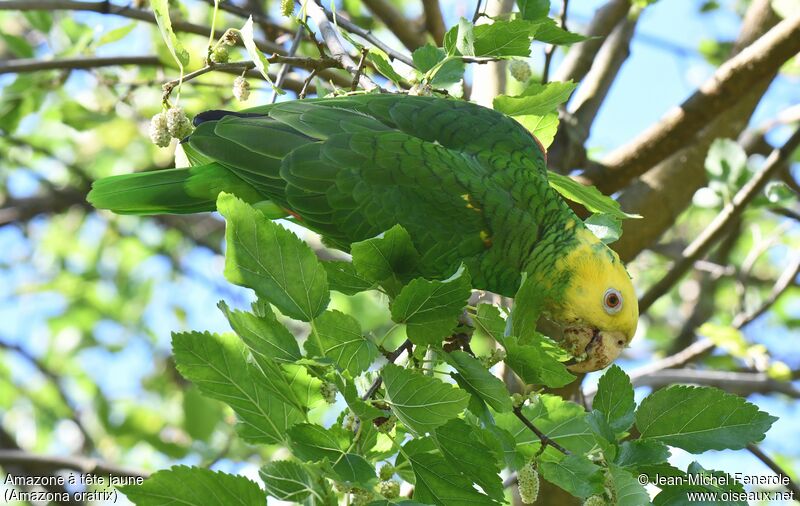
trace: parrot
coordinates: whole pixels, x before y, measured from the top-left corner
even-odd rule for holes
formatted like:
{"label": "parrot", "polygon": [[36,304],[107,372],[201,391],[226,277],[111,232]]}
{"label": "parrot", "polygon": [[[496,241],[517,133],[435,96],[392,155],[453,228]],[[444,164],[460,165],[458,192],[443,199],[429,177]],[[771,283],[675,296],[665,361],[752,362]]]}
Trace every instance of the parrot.
{"label": "parrot", "polygon": [[288,101],[232,112],[211,109],[194,118],[195,130],[181,142],[191,166],[111,176],[95,181],[87,198],[94,207],[128,215],[213,212],[219,192],[228,192],[262,210],[269,219],[284,216],[321,235],[326,245],[349,253],[351,244],[376,237],[398,224],[405,229],[420,254],[419,275],[440,280],[463,264],[469,272],[474,288],[512,297],[520,287],[522,275],[542,298],[542,319],[554,339],[573,356],[568,367],[573,373],[604,369],[628,346],[637,328],[638,308],[632,281],[618,255],[594,235],[549,184],[545,150],[535,137],[518,122],[504,114],[467,101],[441,97],[375,93]]}

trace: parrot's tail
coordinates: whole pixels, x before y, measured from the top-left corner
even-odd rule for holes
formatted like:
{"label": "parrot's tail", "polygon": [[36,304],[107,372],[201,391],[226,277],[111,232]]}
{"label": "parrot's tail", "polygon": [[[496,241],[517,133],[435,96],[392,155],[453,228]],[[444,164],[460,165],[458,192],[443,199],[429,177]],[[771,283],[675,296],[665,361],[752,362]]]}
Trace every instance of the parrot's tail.
{"label": "parrot's tail", "polygon": [[217,162],[193,167],[152,171],[108,177],[95,182],[87,197],[88,202],[97,208],[107,209],[119,214],[149,215],[154,214],[187,214],[215,210],[217,196],[222,191],[234,193],[248,201],[258,201],[264,198],[257,195],[252,187]]}

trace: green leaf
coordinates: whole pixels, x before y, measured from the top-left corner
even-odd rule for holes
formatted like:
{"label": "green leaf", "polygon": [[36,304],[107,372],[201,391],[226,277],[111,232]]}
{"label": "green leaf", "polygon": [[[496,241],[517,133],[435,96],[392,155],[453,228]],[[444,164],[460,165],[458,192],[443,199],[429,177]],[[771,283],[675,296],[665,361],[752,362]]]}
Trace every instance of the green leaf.
{"label": "green leaf", "polygon": [[299,503],[313,494],[315,495],[312,477],[303,465],[292,461],[274,461],[267,464],[260,469],[259,474],[265,486],[266,493],[277,499]]}
{"label": "green leaf", "polygon": [[285,443],[287,429],[305,417],[298,409],[287,403],[272,388],[274,383],[286,378],[268,378],[254,365],[246,361],[244,348],[235,336],[193,332],[189,333],[173,333],[173,351],[177,367],[182,376],[196,384],[203,394],[226,403],[236,412],[240,420],[240,436],[250,442],[267,444]]}
{"label": "green leaf", "polygon": [[340,434],[316,424],[301,423],[295,425],[289,429],[290,446],[294,455],[300,459],[314,462],[326,459],[333,461],[342,456],[347,447],[349,442]]}
{"label": "green leaf", "polygon": [[564,197],[582,205],[591,212],[596,213],[604,213],[620,219],[633,218],[641,218],[640,215],[626,213],[622,211],[619,203],[610,197],[604,195],[595,187],[591,185],[584,185],[567,176],[561,175],[548,170],[548,176],[549,184]]}
{"label": "green leaf", "polygon": [[637,467],[645,465],[652,465],[666,462],[670,455],[670,450],[665,444],[659,441],[645,440],[633,440],[629,441],[624,441],[620,446],[614,463],[621,467]]}
{"label": "green leaf", "polygon": [[416,345],[438,344],[458,326],[458,319],[470,296],[471,290],[469,275],[462,264],[453,276],[443,281],[431,281],[419,278],[412,281],[404,287],[390,305],[392,320],[398,323],[405,323],[407,327],[406,331],[409,338]]}
{"label": "green leaf", "polygon": [[475,37],[473,31],[474,27],[472,23],[461,17],[458,22],[457,27],[457,32],[455,44],[456,49],[461,55],[468,56],[474,56],[475,54],[474,46],[475,42]]}
{"label": "green leaf", "polygon": [[644,399],[636,412],[636,425],[643,439],[657,440],[693,453],[700,453],[708,450],[741,449],[748,444],[762,440],[766,432],[777,419],[764,412],[758,410],[758,407],[737,396],[716,388],[704,387],[673,386],[655,392]]}
{"label": "green leaf", "polygon": [[621,223],[619,219],[609,214],[595,213],[584,221],[587,228],[599,239],[605,244],[610,244],[618,240],[622,233]]}
{"label": "green leaf", "polygon": [[53,23],[52,14],[46,11],[26,11],[22,14],[28,22],[36,29],[46,34],[50,31]]}
{"label": "green leaf", "polygon": [[603,374],[598,383],[598,389],[593,401],[592,408],[602,412],[606,421],[615,433],[627,431],[633,425],[635,405],[633,387],[627,374],[617,365],[613,365]]}
{"label": "green leaf", "polygon": [[247,346],[255,357],[267,357],[279,363],[293,363],[303,358],[296,339],[285,326],[278,322],[271,308],[267,308],[264,318],[247,312],[237,311],[231,311],[225,302],[219,301],[218,306],[226,317],[233,329]]}
{"label": "green leaf", "polygon": [[556,461],[540,461],[539,470],[543,478],[575,496],[584,499],[592,495],[603,493],[604,478],[601,468],[582,455],[573,454]]}
{"label": "green leaf", "polygon": [[499,309],[495,306],[490,304],[482,303],[477,306],[477,314],[472,318],[476,325],[476,332],[483,336],[494,340],[501,344],[504,344],[504,337],[506,326],[506,322],[500,314]]}
{"label": "green leaf", "polygon": [[[747,506],[748,502],[745,500],[731,497],[730,491],[738,495],[744,492],[743,485],[729,475],[720,471],[706,470],[695,461],[688,466],[687,475],[679,472],[674,474],[682,478],[682,484],[661,487],[662,491],[653,500],[654,506],[664,506],[697,504],[726,506],[732,505]],[[688,496],[690,492],[711,493],[717,496],[719,500],[713,501],[709,500],[701,502],[688,502]],[[723,500],[722,494],[729,495]]]}
{"label": "green leaf", "polygon": [[384,412],[374,407],[361,399],[352,380],[346,379],[339,375],[335,380],[337,387],[342,394],[348,406],[361,421],[363,423],[369,422],[378,417],[384,416]]}
{"label": "green leaf", "polygon": [[615,492],[616,506],[639,506],[650,503],[650,497],[644,486],[639,483],[638,479],[625,470],[619,467],[611,465],[609,468],[611,479]]}
{"label": "green leaf", "polygon": [[219,402],[213,399],[203,396],[195,386],[191,386],[183,391],[184,428],[189,436],[194,440],[203,441],[207,441],[213,433],[217,425],[223,419],[223,405]]}
{"label": "green leaf", "polygon": [[506,412],[512,410],[512,405],[509,393],[505,385],[501,380],[490,373],[477,359],[462,351],[454,351],[443,355],[448,363],[457,370],[456,381],[466,390],[477,396],[498,412]]}
{"label": "green leaf", "polygon": [[500,468],[490,449],[479,440],[478,431],[483,429],[471,426],[461,419],[453,419],[436,429],[435,434],[437,445],[445,459],[454,469],[458,469],[468,478],[478,485],[491,497],[499,501],[503,501],[504,491],[502,481],[499,475]]}
{"label": "green leaf", "polygon": [[385,401],[389,404],[396,415],[409,429],[421,435],[432,431],[437,427],[460,414],[465,408],[469,398],[469,394],[437,379],[417,372],[399,367],[393,364],[387,364],[381,372],[386,391]]}
{"label": "green leaf", "polygon": [[710,147],[705,160],[705,169],[710,179],[720,181],[730,185],[735,184],[741,174],[745,169],[747,162],[747,154],[739,144],[733,140],[721,138],[713,141]]}
{"label": "green leaf", "polygon": [[548,16],[550,9],[550,0],[517,0],[517,3],[521,17],[527,20],[537,20]]}
{"label": "green leaf", "polygon": [[327,279],[331,290],[335,290],[347,295],[351,295],[376,288],[376,283],[360,276],[357,272],[352,262],[340,261],[324,261],[322,264],[326,271],[327,275]]}
{"label": "green leaf", "polygon": [[136,23],[131,23],[114,29],[107,32],[98,38],[95,44],[98,47],[107,44],[115,42],[122,39],[128,35],[137,25]]}
{"label": "green leaf", "polygon": [[566,385],[575,380],[575,376],[568,371],[565,365],[548,353],[542,345],[540,340],[530,340],[531,344],[521,345],[518,338],[512,336],[505,339],[505,346],[507,353],[505,362],[526,384],[538,384],[556,388]]}
{"label": "green leaf", "polygon": [[79,131],[83,131],[90,130],[109,121],[109,115],[89,109],[77,102],[72,100],[65,100],[59,108],[63,122]]}
{"label": "green leaf", "polygon": [[474,489],[470,480],[458,471],[456,467],[446,461],[439,455],[432,453],[417,453],[410,455],[409,459],[416,481],[414,490],[413,499],[426,504],[435,504],[441,506],[482,505],[492,505],[497,504],[494,500]]}
{"label": "green leaf", "polygon": [[188,66],[190,60],[190,56],[188,52],[174,33],[169,15],[169,7],[168,0],[151,0],[150,4],[155,16],[156,21],[163,39],[174,59],[180,68]]}
{"label": "green leaf", "polygon": [[35,54],[34,48],[29,44],[25,38],[12,34],[0,32],[0,37],[5,43],[9,50],[17,56],[21,58],[33,58]]}
{"label": "green leaf", "polygon": [[499,95],[493,101],[493,108],[498,111],[511,116],[536,115],[545,115],[556,110],[558,106],[566,102],[577,85],[571,82],[551,82],[546,84],[532,83],[518,96]]}
{"label": "green leaf", "polygon": [[332,466],[332,470],[336,475],[338,481],[367,488],[374,484],[377,479],[373,465],[368,462],[362,457],[358,455],[350,453],[346,453],[334,462]]}
{"label": "green leaf", "polygon": [[177,504],[204,506],[264,506],[266,499],[265,494],[256,483],[242,476],[238,476],[196,467],[175,466],[167,470],[162,470],[153,474],[140,485],[129,485],[116,487],[131,501],[138,506],[165,506]]}
{"label": "green leaf", "polygon": [[474,55],[480,57],[500,57],[515,56],[526,57],[530,55],[531,38],[530,34],[531,30],[528,22],[520,19],[516,19],[508,21],[496,20],[490,24],[478,25],[474,27]]}
{"label": "green leaf", "polygon": [[363,278],[378,283],[385,284],[388,280],[396,284],[415,272],[419,259],[419,255],[412,242],[408,233],[399,224],[384,232],[381,236],[352,244],[351,251],[354,266],[357,273]]}
{"label": "green leaf", "polygon": [[550,112],[543,115],[519,115],[511,117],[521,124],[541,143],[542,147],[546,149],[552,144],[559,125],[559,117],[557,112]]}
{"label": "green leaf", "polygon": [[530,26],[531,34],[535,40],[549,44],[558,45],[568,45],[586,40],[585,36],[565,30],[556,24],[555,20],[548,18],[544,18],[538,21],[531,22]]}
{"label": "green leaf", "polygon": [[465,70],[465,66],[463,62],[460,58],[450,58],[440,66],[437,69],[433,75],[429,76],[429,81],[431,86],[444,88],[462,81]]}
{"label": "green leaf", "polygon": [[239,31],[240,36],[250,58],[253,62],[256,68],[268,83],[273,83],[268,73],[270,63],[263,53],[256,46],[254,38],[254,28],[252,16],[250,16],[244,25]]}
{"label": "green leaf", "polygon": [[426,73],[446,57],[445,51],[429,43],[416,49],[412,54],[412,58],[415,66],[420,73]]}
{"label": "green leaf", "polygon": [[387,54],[379,48],[371,47],[367,56],[368,61],[372,62],[378,72],[396,84],[400,83],[405,80],[401,75],[396,72],[390,62]]}
{"label": "green leaf", "polygon": [[226,234],[225,276],[230,282],[253,289],[260,298],[266,299],[273,304],[284,314],[292,318],[309,321],[321,313],[330,301],[326,272],[311,249],[296,236],[237,198],[229,194],[221,193],[217,202],[217,209],[227,219]]}
{"label": "green leaf", "polygon": [[378,348],[363,335],[359,323],[351,316],[332,309],[323,313],[312,321],[312,332],[305,344],[306,350],[312,355],[329,357],[341,369],[349,372],[352,377],[356,377],[368,368],[378,355]]}

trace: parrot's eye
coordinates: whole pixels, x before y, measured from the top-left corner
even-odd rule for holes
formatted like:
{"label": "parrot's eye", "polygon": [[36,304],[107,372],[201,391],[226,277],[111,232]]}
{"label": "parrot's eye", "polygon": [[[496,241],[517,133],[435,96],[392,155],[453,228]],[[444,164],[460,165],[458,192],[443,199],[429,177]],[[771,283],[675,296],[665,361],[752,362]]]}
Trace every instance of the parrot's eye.
{"label": "parrot's eye", "polygon": [[619,312],[622,307],[623,299],[621,293],[615,289],[611,288],[606,291],[604,295],[603,304],[605,311],[609,314],[615,314]]}

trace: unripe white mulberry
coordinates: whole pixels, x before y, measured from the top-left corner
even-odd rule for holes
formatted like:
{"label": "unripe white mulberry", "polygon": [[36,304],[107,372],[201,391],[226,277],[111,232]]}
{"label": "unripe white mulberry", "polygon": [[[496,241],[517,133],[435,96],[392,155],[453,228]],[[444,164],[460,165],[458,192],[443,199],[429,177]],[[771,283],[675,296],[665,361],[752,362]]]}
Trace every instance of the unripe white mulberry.
{"label": "unripe white mulberry", "polygon": [[170,135],[175,138],[182,139],[191,133],[192,129],[191,124],[186,115],[181,107],[175,107],[168,110],[166,114],[166,124]]}
{"label": "unripe white mulberry", "polygon": [[355,489],[351,492],[352,494],[352,506],[365,506],[372,501],[374,495],[371,491],[363,489]]}
{"label": "unripe white mulberry", "polygon": [[250,92],[250,86],[248,81],[242,76],[238,76],[234,81],[233,86],[233,94],[236,99],[240,101],[245,101],[249,98]]}
{"label": "unripe white mulberry", "polygon": [[540,484],[538,472],[535,468],[533,461],[531,461],[518,471],[518,488],[521,500],[525,504],[532,504],[537,500],[539,491]]}
{"label": "unripe white mulberry", "polygon": [[393,499],[398,497],[400,492],[400,485],[397,481],[390,480],[380,482],[379,487],[379,492],[384,498],[389,499]]}
{"label": "unripe white mulberry", "polygon": [[605,500],[602,495],[593,495],[588,497],[583,504],[583,506],[604,506],[607,504]]}
{"label": "unripe white mulberry", "polygon": [[396,422],[396,418],[394,415],[390,415],[388,419],[379,424],[376,428],[377,431],[385,434],[390,432],[395,426]]}
{"label": "unripe white mulberry", "polygon": [[294,9],[294,0],[281,0],[280,9],[281,7],[281,14],[285,17],[291,17],[293,13]]}
{"label": "unripe white mulberry", "polygon": [[213,47],[211,52],[210,57],[211,62],[218,64],[227,63],[229,60],[229,51],[226,45],[222,44],[218,44]]}
{"label": "unripe white mulberry", "polygon": [[327,382],[323,382],[320,387],[320,392],[325,401],[329,404],[334,404],[336,401],[337,388],[333,383]]}
{"label": "unripe white mulberry", "polygon": [[170,143],[171,137],[167,125],[167,119],[166,114],[162,111],[151,118],[149,133],[152,142],[159,147],[167,147]]}
{"label": "unripe white mulberry", "polygon": [[344,418],[342,422],[342,427],[347,430],[354,430],[356,423],[356,417],[352,411],[348,411]]}
{"label": "unripe white mulberry", "polygon": [[481,360],[483,364],[486,368],[490,368],[505,359],[507,353],[502,349],[498,348],[493,350],[491,354],[487,357],[483,357]]}
{"label": "unripe white mulberry", "polygon": [[522,83],[526,82],[530,79],[532,74],[530,67],[526,61],[520,60],[512,60],[509,65],[509,71],[512,77],[516,80]]}
{"label": "unripe white mulberry", "polygon": [[395,473],[395,469],[393,465],[389,464],[384,464],[379,470],[379,477],[382,481],[386,481],[390,479]]}

